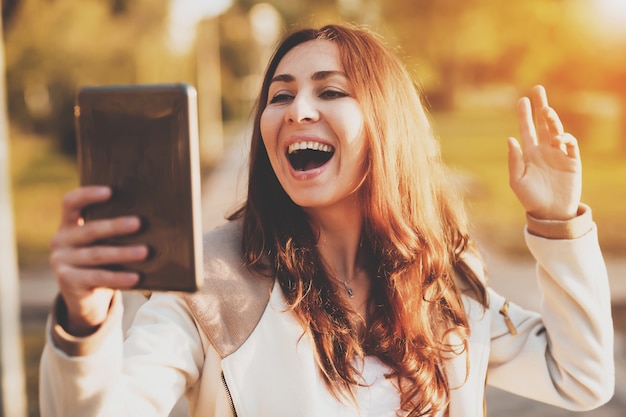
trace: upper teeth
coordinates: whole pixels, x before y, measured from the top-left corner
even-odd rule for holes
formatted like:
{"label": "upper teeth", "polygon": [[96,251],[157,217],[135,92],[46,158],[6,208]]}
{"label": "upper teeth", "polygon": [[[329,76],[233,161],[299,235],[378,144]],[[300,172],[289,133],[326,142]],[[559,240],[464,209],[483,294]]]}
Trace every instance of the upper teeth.
{"label": "upper teeth", "polygon": [[325,152],[332,152],[333,149],[332,146],[324,144],[317,142],[307,141],[309,142],[296,142],[289,145],[288,149],[288,153],[290,154],[296,151],[301,150],[308,149],[320,151]]}

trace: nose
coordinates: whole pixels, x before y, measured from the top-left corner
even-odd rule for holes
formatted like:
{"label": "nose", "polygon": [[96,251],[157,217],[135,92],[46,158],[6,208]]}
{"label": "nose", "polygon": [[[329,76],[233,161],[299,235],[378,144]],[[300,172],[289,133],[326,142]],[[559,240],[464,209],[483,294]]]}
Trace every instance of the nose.
{"label": "nose", "polygon": [[319,112],[315,104],[315,99],[309,95],[303,92],[299,92],[292,100],[287,109],[285,116],[288,123],[297,123],[314,122],[319,119]]}

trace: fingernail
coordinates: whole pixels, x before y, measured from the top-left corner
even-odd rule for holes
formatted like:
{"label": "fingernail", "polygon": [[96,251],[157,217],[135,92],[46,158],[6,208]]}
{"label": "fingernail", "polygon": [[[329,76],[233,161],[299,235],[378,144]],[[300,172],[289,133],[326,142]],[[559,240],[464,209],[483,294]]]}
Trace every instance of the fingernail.
{"label": "fingernail", "polygon": [[126,217],[121,220],[122,224],[122,227],[126,229],[135,229],[139,227],[140,225],[140,220],[135,217]]}
{"label": "fingernail", "polygon": [[106,186],[100,186],[95,189],[95,194],[102,197],[107,196],[110,194],[110,188]]}
{"label": "fingernail", "polygon": [[139,280],[139,276],[137,273],[131,272],[125,272],[122,277],[125,282],[129,285],[133,284],[133,285]]}
{"label": "fingernail", "polygon": [[138,256],[136,257],[142,256],[146,256],[148,252],[147,248],[144,246],[134,246],[130,248],[132,256]]}

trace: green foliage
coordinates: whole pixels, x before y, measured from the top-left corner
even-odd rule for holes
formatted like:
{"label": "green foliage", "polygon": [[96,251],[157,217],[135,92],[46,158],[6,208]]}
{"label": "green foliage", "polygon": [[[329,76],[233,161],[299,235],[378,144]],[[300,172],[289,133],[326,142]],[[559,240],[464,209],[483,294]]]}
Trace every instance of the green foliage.
{"label": "green foliage", "polygon": [[[459,2],[455,0],[398,0],[387,2],[380,0],[328,0],[315,2],[284,0],[269,1],[283,14],[286,30],[293,26],[316,25],[339,21],[345,21],[368,24],[397,48],[418,81],[428,93],[434,108],[449,109],[454,106],[454,95],[457,89],[469,84],[509,83],[526,86],[546,78],[552,69],[566,66],[571,56],[580,56],[580,61],[587,61],[587,66],[593,61],[589,59],[594,50],[592,40],[572,22],[573,17],[563,12],[564,4],[559,0],[531,0],[514,3],[495,0],[474,0]],[[239,13],[245,14],[257,1],[241,0],[237,2]],[[579,66],[572,73],[580,88],[585,85]],[[591,77],[586,71],[584,77],[602,79],[602,75],[596,73]]]}
{"label": "green foliage", "polygon": [[[6,49],[7,93],[11,119],[24,128],[55,137],[61,149],[71,154],[74,150],[73,113],[73,103],[76,90],[80,85],[124,83],[138,82],[142,80],[142,70],[159,62],[159,58],[165,54],[164,50],[145,49],[152,43],[162,45],[168,5],[168,0],[136,0],[123,2],[110,0],[85,0],[78,2],[71,0],[23,0],[9,23],[5,33]],[[150,51],[151,56],[146,57],[146,50]]]}
{"label": "green foliage", "polygon": [[433,106],[446,109],[455,104],[451,97],[459,87],[470,84],[511,83],[520,86],[528,86],[540,81],[553,89],[599,89],[613,92],[617,87],[626,92],[626,56],[622,52],[626,46],[626,31],[610,40],[597,38],[598,30],[604,23],[591,2],[569,2],[561,0],[526,0],[522,2],[505,2],[498,0],[474,0],[461,2],[453,0],[432,1],[428,0],[399,0],[391,2],[380,2],[382,10],[381,29],[400,46],[410,67],[416,70],[418,80],[433,97]]}

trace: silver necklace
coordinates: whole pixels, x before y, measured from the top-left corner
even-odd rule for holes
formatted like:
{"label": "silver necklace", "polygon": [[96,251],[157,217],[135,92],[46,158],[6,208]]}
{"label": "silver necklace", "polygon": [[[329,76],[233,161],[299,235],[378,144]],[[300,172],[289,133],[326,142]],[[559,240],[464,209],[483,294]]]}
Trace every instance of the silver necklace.
{"label": "silver necklace", "polygon": [[349,285],[358,275],[361,270],[362,269],[357,269],[352,277],[348,280],[343,280],[335,277],[335,279],[343,284],[346,293],[350,299],[354,298],[354,291],[350,285]]}
{"label": "silver necklace", "polygon": [[354,298],[354,293],[353,289],[349,286],[349,283],[355,279],[356,273],[355,276],[350,279],[351,280],[340,280],[342,283],[345,289],[346,293],[350,299]]}
{"label": "silver necklace", "polygon": [[[357,276],[361,270],[362,269],[356,269],[353,276],[348,280],[344,280],[334,277],[334,279],[335,279],[343,284],[346,293],[350,299],[354,299],[354,292],[351,286],[349,286],[349,283],[353,281]],[[359,244],[359,250],[362,246],[362,236],[361,236]]]}

